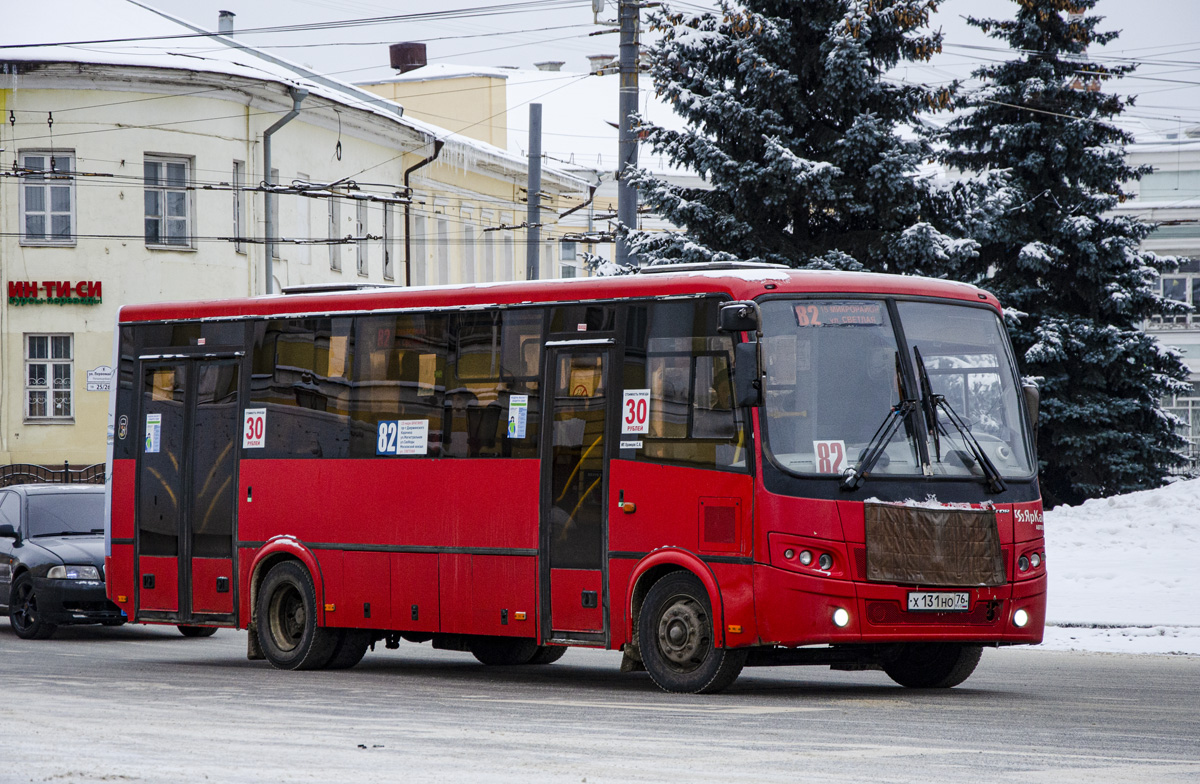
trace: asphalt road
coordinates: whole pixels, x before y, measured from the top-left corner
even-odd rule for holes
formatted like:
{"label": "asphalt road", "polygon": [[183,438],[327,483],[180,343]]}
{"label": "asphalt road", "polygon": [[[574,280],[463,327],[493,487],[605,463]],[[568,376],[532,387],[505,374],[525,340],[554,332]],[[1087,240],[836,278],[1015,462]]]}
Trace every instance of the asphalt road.
{"label": "asphalt road", "polygon": [[819,668],[748,668],[728,693],[710,696],[671,695],[659,691],[645,674],[620,674],[618,654],[574,649],[555,665],[487,669],[468,655],[404,643],[399,651],[372,651],[356,669],[339,672],[281,672],[245,659],[245,633],[223,630],[210,639],[184,639],[171,627],[63,628],[49,641],[23,642],[0,620],[0,669],[4,703],[0,782],[395,782],[481,781],[642,782],[995,782],[1200,782],[1200,658],[1064,653],[1024,649],[986,650],[978,671],[964,685],[949,691],[905,691],[878,672],[841,673]]}

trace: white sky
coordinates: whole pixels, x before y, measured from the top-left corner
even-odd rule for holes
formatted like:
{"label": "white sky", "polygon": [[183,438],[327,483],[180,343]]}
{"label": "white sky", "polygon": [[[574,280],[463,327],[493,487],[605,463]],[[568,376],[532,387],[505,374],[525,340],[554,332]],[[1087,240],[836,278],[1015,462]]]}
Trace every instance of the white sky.
{"label": "white sky", "polygon": [[[244,41],[352,82],[389,76],[387,43],[415,40],[427,42],[430,62],[529,67],[537,60],[564,60],[566,70],[585,71],[589,54],[617,53],[617,35],[587,36],[600,28],[592,24],[591,0],[566,1],[563,8],[434,22],[405,22],[311,32],[247,35]],[[1095,12],[1107,18],[1101,29],[1121,30],[1121,37],[1107,47],[1095,48],[1092,55],[1105,58],[1133,58],[1145,62],[1136,74],[1117,85],[1120,92],[1140,95],[1132,114],[1165,131],[1200,124],[1200,1],[1188,0],[1101,0]],[[439,0],[262,0],[146,0],[160,8],[195,23],[216,28],[218,10],[233,10],[237,29],[364,18],[468,7],[499,9],[514,0]],[[1007,59],[1006,53],[965,47],[1002,47],[965,24],[965,15],[1010,19],[1017,7],[1012,0],[946,0],[933,20],[946,31],[946,50],[931,65],[900,68],[896,76],[928,84],[966,77],[985,60]],[[713,6],[712,0],[686,0],[680,7]],[[615,18],[614,0],[610,0],[602,19]]]}

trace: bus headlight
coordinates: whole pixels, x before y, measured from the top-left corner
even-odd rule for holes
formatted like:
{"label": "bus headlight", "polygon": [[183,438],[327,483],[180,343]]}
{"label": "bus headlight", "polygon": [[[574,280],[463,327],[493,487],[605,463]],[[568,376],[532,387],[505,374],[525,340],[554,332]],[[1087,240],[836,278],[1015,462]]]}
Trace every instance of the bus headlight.
{"label": "bus headlight", "polygon": [[842,608],[836,608],[833,613],[832,619],[836,626],[843,628],[849,624],[850,618],[848,611]]}
{"label": "bus headlight", "polygon": [[65,566],[55,566],[50,569],[47,574],[48,579],[89,580],[97,581],[100,580],[99,570],[95,566],[85,565],[67,565]]}
{"label": "bus headlight", "polygon": [[1029,623],[1029,616],[1026,610],[1022,609],[1017,609],[1013,615],[1013,622],[1016,627],[1023,628]]}

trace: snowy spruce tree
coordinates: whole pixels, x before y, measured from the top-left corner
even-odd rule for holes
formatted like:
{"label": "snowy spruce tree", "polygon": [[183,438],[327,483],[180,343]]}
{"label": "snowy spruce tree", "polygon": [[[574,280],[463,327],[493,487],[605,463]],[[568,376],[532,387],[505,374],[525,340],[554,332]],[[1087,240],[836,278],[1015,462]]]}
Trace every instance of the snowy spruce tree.
{"label": "snowy spruce tree", "polygon": [[951,95],[948,89],[930,90],[884,78],[898,62],[926,60],[940,48],[940,33],[929,32],[928,23],[940,0],[722,0],[718,13],[687,15],[666,10],[651,16],[651,27],[662,34],[650,52],[655,88],[688,123],[683,132],[647,125],[641,128],[656,152],[704,177],[711,189],[679,187],[642,170],[634,174],[642,202],[683,230],[683,234],[632,232],[631,243],[642,264],[657,261],[760,260],[797,266],[943,274],[974,254],[974,243],[961,238],[969,188],[939,189],[917,171],[933,157],[927,141],[898,129],[914,123],[921,112],[948,105]]}
{"label": "snowy spruce tree", "polygon": [[1101,17],[1086,15],[1098,0],[1016,0],[1016,18],[1011,20],[969,19],[970,23],[1019,52],[1006,62],[983,67],[975,73],[983,86],[957,100],[961,113],[945,130],[944,162],[965,172],[1006,171],[1012,204],[976,233],[981,253],[964,268],[962,276],[992,291],[1014,312],[1009,325],[1023,374],[1043,378],[1039,446],[1043,492],[1050,503],[1077,503],[1085,499],[1159,486],[1170,468],[1179,464],[1182,442],[1160,404],[1164,395],[1184,389],[1187,372],[1180,359],[1138,328],[1153,313],[1176,313],[1182,307],[1156,294],[1155,277],[1176,262],[1138,248],[1154,227],[1132,216],[1112,212],[1126,197],[1125,187],[1144,173],[1126,164],[1123,147],[1132,138],[1112,123],[1128,102],[1104,90],[1107,83],[1132,69],[1128,66],[1106,66],[1087,60],[1087,47],[1112,41],[1117,33],[1096,31]]}

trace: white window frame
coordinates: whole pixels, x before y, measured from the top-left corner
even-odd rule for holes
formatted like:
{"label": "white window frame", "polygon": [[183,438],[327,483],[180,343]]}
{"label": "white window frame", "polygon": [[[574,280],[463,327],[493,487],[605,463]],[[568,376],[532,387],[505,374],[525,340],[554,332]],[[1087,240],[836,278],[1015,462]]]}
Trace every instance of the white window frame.
{"label": "white window frame", "polygon": [[[76,245],[76,200],[75,177],[69,174],[52,174],[48,177],[44,174],[21,174],[19,190],[20,229],[20,244],[24,246],[49,246],[68,247]],[[32,149],[19,151],[21,168],[30,168],[27,157],[42,158],[41,171],[48,172],[53,159],[53,172],[75,172],[75,156],[73,151]],[[41,237],[30,237],[27,231],[28,219],[27,189],[41,190],[44,209],[37,212],[45,217],[44,231]],[[68,187],[69,211],[53,211],[51,188],[60,187],[65,180]],[[54,215],[68,216],[69,223],[67,237],[58,239],[51,233]]]}
{"label": "white window frame", "polygon": [[[144,157],[143,170],[144,181],[143,185],[144,197],[143,204],[144,222],[155,218],[163,222],[158,235],[158,241],[152,241],[148,234],[145,238],[147,248],[166,250],[194,250],[195,206],[192,187],[194,159],[190,157],[147,153]],[[177,216],[168,216],[167,211],[168,195],[182,193],[184,210],[183,223],[183,242],[172,242],[168,240],[169,231],[165,225],[170,220],[178,220]],[[146,173],[146,169],[152,165],[165,166],[182,164],[184,168],[184,181],[182,186],[177,185],[173,186],[166,180],[166,172],[163,171],[162,184],[152,183],[151,179]],[[145,203],[152,192],[158,194],[161,210],[158,215],[150,215]]]}
{"label": "white window frame", "polygon": [[[24,400],[25,422],[30,423],[74,423],[74,346],[73,333],[26,333],[23,340],[24,350]],[[55,338],[64,339],[68,356],[55,356]],[[45,356],[32,357],[35,341],[44,341]],[[45,368],[42,374],[35,375],[34,367],[39,365]],[[41,397],[41,404],[36,406],[33,402],[37,397]],[[58,368],[64,369],[65,373],[55,373]],[[66,410],[55,414],[55,408]],[[60,400],[66,404],[55,405]]]}

